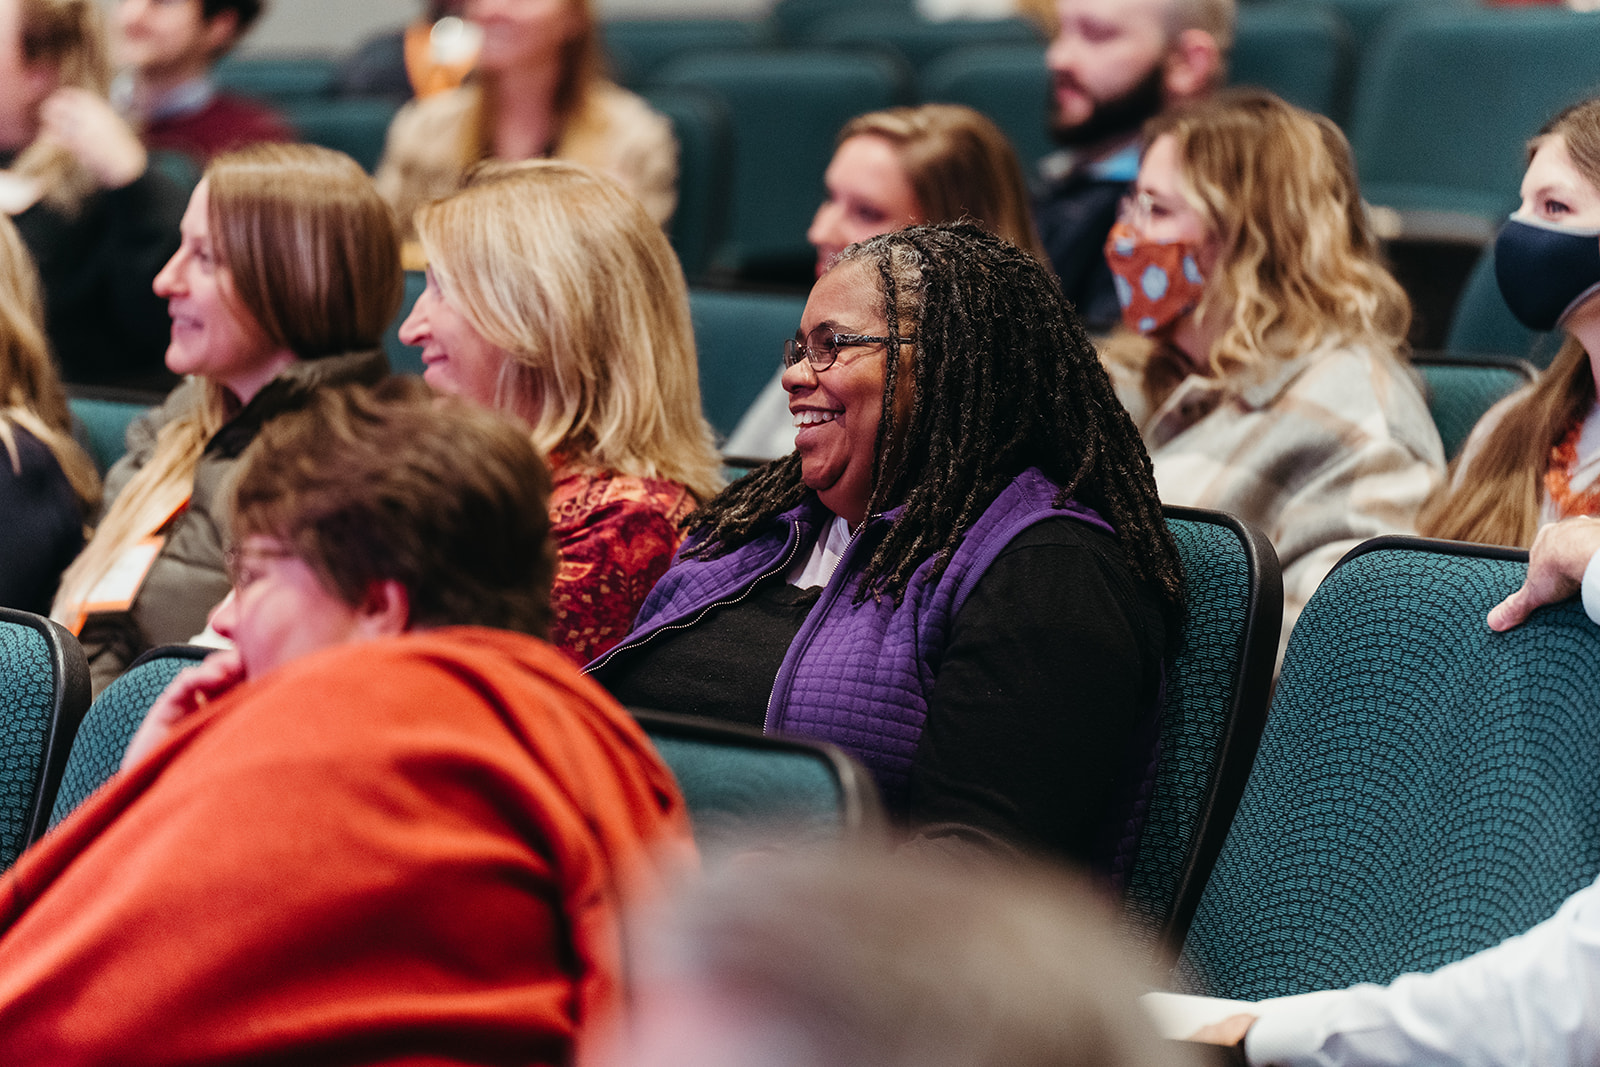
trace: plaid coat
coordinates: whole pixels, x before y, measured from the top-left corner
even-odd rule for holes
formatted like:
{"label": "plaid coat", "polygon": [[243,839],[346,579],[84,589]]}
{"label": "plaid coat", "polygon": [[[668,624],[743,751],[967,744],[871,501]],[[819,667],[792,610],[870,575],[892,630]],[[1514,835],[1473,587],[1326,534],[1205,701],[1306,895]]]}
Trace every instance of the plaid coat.
{"label": "plaid coat", "polygon": [[1279,649],[1280,664],[1292,626],[1318,583],[1347,550],[1363,540],[1383,533],[1413,533],[1417,508],[1442,478],[1445,464],[1441,443],[1414,373],[1384,350],[1328,344],[1294,359],[1223,380],[1191,373],[1154,409],[1145,400],[1138,373],[1112,363],[1107,368],[1148,446],[1162,502],[1228,512],[1260,528],[1272,541],[1283,570],[1284,617]]}

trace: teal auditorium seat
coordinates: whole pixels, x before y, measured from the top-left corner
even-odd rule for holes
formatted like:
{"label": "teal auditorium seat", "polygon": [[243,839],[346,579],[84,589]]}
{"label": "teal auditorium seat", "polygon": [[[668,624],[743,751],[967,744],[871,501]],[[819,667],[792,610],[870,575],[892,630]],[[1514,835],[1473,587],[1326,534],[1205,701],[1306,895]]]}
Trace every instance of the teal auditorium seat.
{"label": "teal auditorium seat", "polygon": [[1180,946],[1243,791],[1266,716],[1282,614],[1282,582],[1277,556],[1265,534],[1235,518],[1218,512],[1169,506],[1162,509],[1182,557],[1187,579],[1186,623],[1167,683],[1156,784],[1138,854],[1129,878],[1125,904],[1134,917],[1133,933],[1147,943],[1156,941],[1174,951]]}
{"label": "teal auditorium seat", "polygon": [[405,271],[404,290],[400,307],[384,338],[384,347],[391,373],[421,375],[425,369],[421,359],[422,348],[403,344],[399,339],[399,329],[426,286],[426,273],[422,271]]}
{"label": "teal auditorium seat", "polygon": [[49,817],[50,827],[62,821],[119,769],[124,752],[151,705],[180,671],[193,666],[213,650],[194,646],[167,646],[146,651],[90,705],[71,747]]}
{"label": "teal auditorium seat", "polygon": [[74,420],[74,437],[86,448],[102,476],[126,451],[126,430],[133,420],[164,399],[160,394],[114,388],[72,385],[68,387],[70,410]]}
{"label": "teal auditorium seat", "polygon": [[1543,333],[1530,330],[1518,321],[1507,306],[1499,290],[1494,267],[1494,247],[1491,242],[1484,248],[1470,274],[1454,308],[1446,343],[1447,353],[1454,355],[1476,355],[1495,354],[1523,358],[1539,368],[1548,366],[1562,342],[1563,334],[1559,331]]}
{"label": "teal auditorium seat", "polygon": [[709,270],[711,257],[723,235],[729,186],[732,133],[726,107],[716,95],[689,89],[654,88],[642,91],[649,105],[671,121],[678,146],[678,182],[676,206],[668,226],[668,235],[688,279],[692,282],[702,279]]}
{"label": "teal auditorium seat", "polygon": [[1295,105],[1344,122],[1352,77],[1353,47],[1349,29],[1338,15],[1326,8],[1292,3],[1267,3],[1239,7],[1235,41],[1229,64],[1230,83],[1267,89]]}
{"label": "teal auditorium seat", "polygon": [[287,103],[285,109],[288,119],[306,142],[334,149],[350,155],[369,173],[375,173],[384,149],[389,125],[399,108],[395,102],[381,98],[347,98],[307,100]]}
{"label": "teal auditorium seat", "polygon": [[1404,233],[1438,233],[1470,240],[1485,240],[1516,204],[1528,139],[1560,108],[1592,94],[1600,82],[1594,56],[1600,53],[1600,13],[1583,14],[1556,8],[1487,9],[1426,4],[1391,18],[1362,66],[1349,130],[1365,196],[1371,203],[1410,213],[1419,225],[1405,225]]}
{"label": "teal auditorium seat", "polygon": [[44,617],[0,607],[0,732],[0,870],[11,865],[22,851],[47,829],[51,810],[74,737],[90,701],[89,669],[83,651],[70,633]]}
{"label": "teal auditorium seat", "polygon": [[1453,459],[1465,443],[1472,429],[1485,412],[1502,398],[1534,380],[1534,369],[1525,361],[1509,357],[1491,356],[1463,357],[1435,354],[1415,354],[1412,360],[1424,382],[1430,413],[1443,443],[1447,459]]}
{"label": "teal auditorium seat", "polygon": [[806,301],[803,296],[697,289],[689,293],[696,342],[703,411],[720,437],[726,437],[781,365],[783,342],[797,332]]}
{"label": "teal auditorium seat", "polygon": [[1252,775],[1187,937],[1180,982],[1220,996],[1251,1000],[1365,982],[1387,982],[1402,972],[1444,965],[1535,925],[1600,872],[1600,701],[1600,630],[1574,601],[1543,609],[1522,627],[1501,635],[1489,631],[1483,618],[1492,606],[1518,587],[1527,569],[1525,552],[1405,537],[1382,537],[1354,548],[1318,588],[1294,630]]}
{"label": "teal auditorium seat", "polygon": [[1336,14],[1351,32],[1353,45],[1357,54],[1362,54],[1384,31],[1390,18],[1399,17],[1425,4],[1447,5],[1459,8],[1474,3],[1478,0],[1285,0],[1298,6],[1324,9]]}
{"label": "teal auditorium seat", "polygon": [[915,16],[914,0],[778,0],[772,7],[770,20],[781,43],[796,44],[803,40],[813,25],[844,12],[866,9],[877,9],[895,11],[907,18]]}
{"label": "teal auditorium seat", "polygon": [[726,234],[712,260],[716,275],[799,282],[809,278],[814,255],[804,236],[823,194],[822,180],[839,128],[854,115],[901,102],[908,81],[902,66],[888,56],[802,49],[790,51],[755,51],[730,54],[701,53],[674,58],[656,76],[658,86],[689,87],[717,95],[727,110],[732,129],[731,181]]}
{"label": "teal auditorium seat", "polygon": [[630,708],[674,774],[687,803],[696,843],[707,853],[780,839],[836,839],[877,833],[884,821],[876,786],[863,766],[834,745],[805,739],[765,735],[756,730],[713,721]]}
{"label": "teal auditorium seat", "polygon": [[253,56],[231,55],[216,65],[214,78],[221,88],[246,96],[254,97],[281,107],[312,98],[328,97],[333,93],[337,77],[339,61],[331,56],[262,54]]}
{"label": "teal auditorium seat", "polygon": [[1050,137],[1049,75],[1045,65],[1043,44],[977,45],[956,50],[929,64],[919,75],[919,96],[922,101],[962,104],[984,113],[1006,134],[1016,151],[1025,176],[1031,180],[1039,161],[1056,148]]}
{"label": "teal auditorium seat", "polygon": [[602,22],[603,39],[613,78],[622,84],[632,87],[648,85],[656,70],[669,60],[685,52],[711,50],[730,52],[772,45],[770,30],[765,23],[748,19],[714,18],[629,18]]}
{"label": "teal auditorium seat", "polygon": [[902,10],[880,6],[853,7],[816,21],[804,33],[805,42],[812,46],[851,51],[878,49],[890,51],[918,72],[945,55],[962,48],[996,44],[1044,46],[1040,33],[1033,23],[1023,18],[930,20]]}

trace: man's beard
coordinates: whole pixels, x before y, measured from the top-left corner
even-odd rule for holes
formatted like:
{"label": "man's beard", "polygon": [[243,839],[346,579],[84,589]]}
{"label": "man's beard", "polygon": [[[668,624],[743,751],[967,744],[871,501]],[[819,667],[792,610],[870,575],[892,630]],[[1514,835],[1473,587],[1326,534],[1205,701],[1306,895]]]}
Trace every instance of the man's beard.
{"label": "man's beard", "polygon": [[[1051,135],[1057,144],[1066,148],[1084,148],[1137,132],[1147,120],[1160,113],[1164,106],[1164,66],[1158,63],[1145,77],[1120,96],[1096,103],[1089,117],[1076,125],[1065,127],[1052,120]],[[1055,106],[1052,91],[1051,108]]]}

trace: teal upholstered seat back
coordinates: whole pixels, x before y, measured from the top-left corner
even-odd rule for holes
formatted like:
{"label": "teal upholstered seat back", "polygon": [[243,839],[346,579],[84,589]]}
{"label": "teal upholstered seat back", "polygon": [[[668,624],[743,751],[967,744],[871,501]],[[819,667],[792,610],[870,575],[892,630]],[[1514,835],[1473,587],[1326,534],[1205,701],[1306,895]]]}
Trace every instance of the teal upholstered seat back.
{"label": "teal upholstered seat back", "polygon": [[882,819],[875,785],[863,767],[833,745],[792,738],[763,736],[760,732],[709,721],[637,710],[633,711],[674,774],[687,803],[697,844],[710,851],[772,838],[832,838],[874,830]]}
{"label": "teal upholstered seat back", "polygon": [[1194,509],[1167,508],[1166,517],[1183,559],[1187,580],[1187,609],[1184,633],[1167,680],[1160,758],[1150,810],[1127,890],[1127,904],[1141,919],[1134,928],[1175,947],[1180,944],[1209,870],[1222,843],[1245,780],[1264,719],[1282,612],[1282,582],[1276,555],[1264,535],[1227,515]]}
{"label": "teal upholstered seat back", "polygon": [[1379,538],[1354,551],[1320,586],[1295,628],[1252,776],[1187,938],[1183,978],[1220,996],[1253,999],[1372,981],[1453,961],[1533,926],[1600,871],[1600,632],[1573,602],[1543,610],[1520,629],[1496,635],[1483,622],[1487,610],[1519,585],[1526,568],[1520,553],[1404,538]]}
{"label": "teal upholstered seat back", "polygon": [[0,870],[14,862],[23,849],[42,833],[73,735],[89,701],[88,667],[83,654],[73,637],[45,618],[0,607]]}
{"label": "teal upholstered seat back", "polygon": [[50,818],[51,826],[60,822],[117,771],[128,744],[153,702],[180,671],[195,664],[209,650],[187,646],[154,649],[141,656],[126,672],[111,683],[91,705],[74,740]]}
{"label": "teal upholstered seat back", "polygon": [[1430,413],[1441,437],[1447,458],[1454,458],[1466,441],[1476,423],[1499,400],[1532,381],[1535,376],[1531,366],[1519,360],[1489,356],[1466,358],[1417,356],[1413,361],[1424,381]]}

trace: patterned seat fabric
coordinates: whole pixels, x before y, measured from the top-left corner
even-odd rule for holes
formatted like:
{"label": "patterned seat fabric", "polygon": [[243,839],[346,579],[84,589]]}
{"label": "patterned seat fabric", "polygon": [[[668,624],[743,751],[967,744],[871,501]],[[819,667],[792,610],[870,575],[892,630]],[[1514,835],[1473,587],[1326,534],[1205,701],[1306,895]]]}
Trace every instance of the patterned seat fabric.
{"label": "patterned seat fabric", "polygon": [[1600,870],[1600,699],[1600,630],[1572,603],[1545,609],[1516,631],[1495,635],[1483,622],[1487,610],[1519,585],[1525,570],[1525,553],[1409,538],[1378,538],[1357,549],[1325,579],[1296,627],[1253,771],[1233,827],[1191,927],[1180,972],[1184,983],[1224,997],[1254,999],[1392,978],[1404,971],[1433,968],[1486,947],[1539,922]]}
{"label": "patterned seat fabric", "polygon": [[0,608],[0,707],[6,711],[0,719],[0,869],[7,867],[42,833],[72,738],[89,702],[88,668],[82,650],[72,636],[49,620],[24,612]]}
{"label": "patterned seat fabric", "polygon": [[65,818],[119,769],[124,751],[152,703],[180,671],[193,665],[211,650],[186,646],[153,649],[140,657],[126,672],[107,687],[89,709],[73,743],[49,821],[52,827]]}
{"label": "patterned seat fabric", "polygon": [[1236,520],[1215,512],[1173,507],[1165,513],[1186,569],[1186,616],[1184,633],[1168,677],[1155,789],[1126,894],[1128,909],[1137,917],[1132,934],[1152,950],[1157,940],[1178,948],[1230,822],[1262,728],[1281,619],[1282,585],[1276,557],[1267,538]]}

